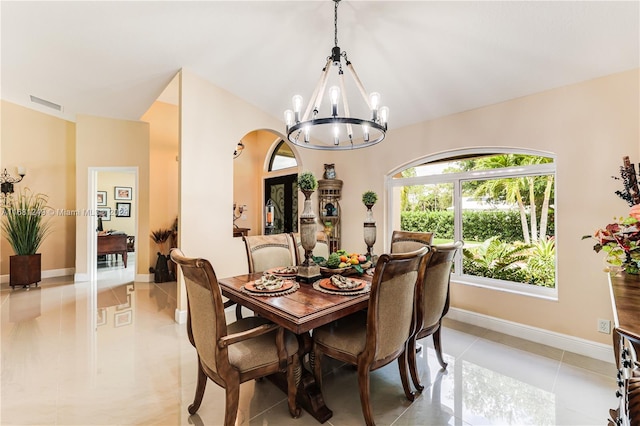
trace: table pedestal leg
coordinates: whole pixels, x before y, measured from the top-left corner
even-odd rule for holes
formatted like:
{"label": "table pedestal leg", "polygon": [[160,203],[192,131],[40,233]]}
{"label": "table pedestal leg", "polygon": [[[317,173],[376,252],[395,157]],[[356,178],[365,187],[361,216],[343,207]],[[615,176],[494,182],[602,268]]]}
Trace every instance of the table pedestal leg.
{"label": "table pedestal leg", "polygon": [[[303,361],[304,355],[308,353],[312,358],[311,348],[312,350],[312,341],[309,333],[298,335],[301,376],[300,381],[298,386],[297,399],[298,404],[321,423],[325,422],[332,417],[333,413],[326,405],[322,394],[316,382],[313,373],[308,370],[304,365]],[[286,375],[282,373],[269,376],[270,380],[286,393],[287,391],[287,384]]]}

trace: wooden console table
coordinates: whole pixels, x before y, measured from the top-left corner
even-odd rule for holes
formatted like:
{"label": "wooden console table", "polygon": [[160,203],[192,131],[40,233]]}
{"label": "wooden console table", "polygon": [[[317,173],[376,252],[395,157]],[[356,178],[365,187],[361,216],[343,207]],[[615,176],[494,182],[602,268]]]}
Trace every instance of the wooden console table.
{"label": "wooden console table", "polygon": [[620,403],[618,408],[610,410],[611,421],[615,424],[621,424],[635,426],[640,426],[640,364],[639,360],[640,350],[640,280],[626,276],[613,276],[610,273],[609,278],[610,291],[614,318],[613,343],[615,360],[618,371],[617,375],[618,393]]}
{"label": "wooden console table", "polygon": [[234,225],[233,232],[233,237],[239,237],[246,236],[248,235],[248,231],[250,231],[250,228],[243,228],[235,227]]}
{"label": "wooden console table", "polygon": [[125,234],[118,234],[114,235],[108,235],[98,236],[97,240],[98,242],[97,247],[98,245],[97,254],[99,255],[116,254],[121,254],[125,269],[127,266],[127,254],[128,250],[127,243],[128,236]]}

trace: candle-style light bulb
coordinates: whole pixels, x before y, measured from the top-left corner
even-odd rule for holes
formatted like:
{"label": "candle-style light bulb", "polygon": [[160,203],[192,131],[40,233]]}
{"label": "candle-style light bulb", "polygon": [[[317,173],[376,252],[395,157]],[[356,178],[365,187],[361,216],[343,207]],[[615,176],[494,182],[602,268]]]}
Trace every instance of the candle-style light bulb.
{"label": "candle-style light bulb", "polygon": [[329,90],[330,99],[332,107],[332,116],[337,116],[338,101],[340,97],[340,88],[337,86],[332,86]]}
{"label": "candle-style light bulb", "polygon": [[339,145],[339,128],[336,124],[333,128],[334,138],[334,145]]}
{"label": "candle-style light bulb", "polygon": [[368,142],[369,140],[369,126],[365,125],[362,125],[363,134],[363,138],[365,142]]}
{"label": "candle-style light bulb", "polygon": [[294,95],[292,99],[293,109],[295,117],[294,116],[295,120],[296,123],[300,122],[300,116],[303,100],[302,96],[298,95]]}
{"label": "candle-style light bulb", "polygon": [[373,119],[373,121],[376,121],[378,116],[378,110],[380,102],[380,94],[377,92],[372,92],[369,96]]}
{"label": "candle-style light bulb", "polygon": [[304,140],[307,144],[309,142],[310,134],[310,126],[308,125],[304,127]]}
{"label": "candle-style light bulb", "polygon": [[385,106],[380,108],[380,121],[381,123],[385,128],[386,129],[388,121],[389,112],[389,108]]}
{"label": "candle-style light bulb", "polygon": [[293,125],[294,123],[294,114],[292,110],[291,109],[287,109],[284,113],[285,122],[287,129]]}
{"label": "candle-style light bulb", "polygon": [[17,169],[18,175],[23,176],[27,175],[26,174],[26,168],[22,166],[17,166]]}

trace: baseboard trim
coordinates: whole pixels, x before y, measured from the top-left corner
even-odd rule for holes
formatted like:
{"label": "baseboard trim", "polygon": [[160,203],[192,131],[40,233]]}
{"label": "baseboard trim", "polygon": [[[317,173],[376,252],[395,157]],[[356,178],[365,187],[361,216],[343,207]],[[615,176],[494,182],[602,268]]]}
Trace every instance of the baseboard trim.
{"label": "baseboard trim", "polygon": [[135,281],[138,282],[154,282],[154,274],[136,274],[135,277]]}
{"label": "baseboard trim", "polygon": [[74,281],[77,282],[86,282],[90,281],[90,279],[89,274],[85,273],[77,273],[75,274],[74,275]]}
{"label": "baseboard trim", "polygon": [[614,362],[613,346],[595,342],[580,338],[551,331],[477,313],[456,308],[451,308],[447,314],[447,318],[491,330],[571,352],[607,362],[612,363]]}
{"label": "baseboard trim", "polygon": [[[75,268],[63,268],[61,269],[45,270],[41,271],[41,277],[42,279],[46,278],[50,278],[74,275]],[[10,274],[0,275],[0,284],[10,283]]]}
{"label": "baseboard trim", "polygon": [[187,312],[186,310],[182,310],[176,309],[175,311],[174,318],[175,322],[179,324],[185,324],[187,320]]}

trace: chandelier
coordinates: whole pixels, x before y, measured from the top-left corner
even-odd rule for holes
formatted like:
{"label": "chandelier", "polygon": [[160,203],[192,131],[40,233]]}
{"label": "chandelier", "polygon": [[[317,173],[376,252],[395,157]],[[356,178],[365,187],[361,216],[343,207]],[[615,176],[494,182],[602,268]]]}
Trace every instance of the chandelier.
{"label": "chandelier", "polygon": [[[338,45],[337,26],[339,0],[334,0],[334,45],[324,67],[319,81],[304,112],[302,111],[303,99],[299,94],[292,98],[293,108],[285,111],[285,121],[288,140],[297,146],[323,150],[346,150],[367,147],[382,142],[386,133],[389,108],[380,106],[380,94],[376,92],[368,94],[355,71],[353,64],[348,60],[347,51],[342,51]],[[363,109],[363,115],[368,114],[369,118],[358,118],[351,115],[348,101],[343,68],[343,57],[345,68],[351,76],[356,88],[364,102],[357,106]],[[319,116],[324,97],[326,91],[331,104],[325,108],[329,115],[323,117]],[[337,84],[327,89],[331,68],[337,70]]]}

